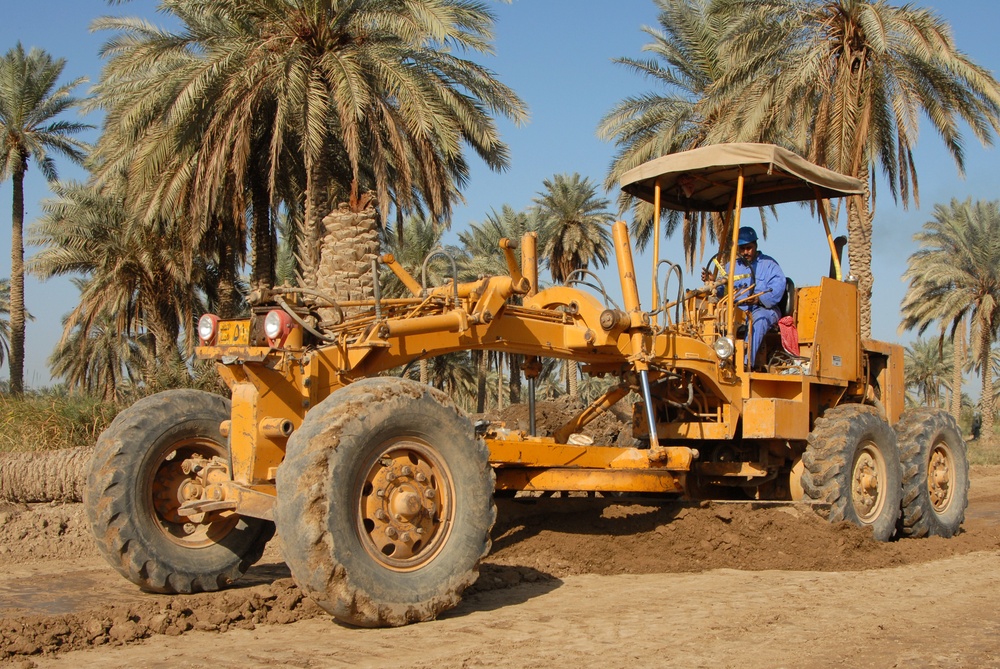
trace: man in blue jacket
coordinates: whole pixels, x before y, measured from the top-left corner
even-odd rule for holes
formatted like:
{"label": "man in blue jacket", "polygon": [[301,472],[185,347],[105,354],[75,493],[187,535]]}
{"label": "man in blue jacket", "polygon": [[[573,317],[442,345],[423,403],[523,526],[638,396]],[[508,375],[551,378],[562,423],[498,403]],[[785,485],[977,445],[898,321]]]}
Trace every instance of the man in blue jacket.
{"label": "man in blue jacket", "polygon": [[[753,363],[765,334],[775,325],[781,316],[779,305],[785,293],[786,283],[785,275],[777,262],[773,258],[758,251],[757,234],[752,227],[747,226],[739,228],[738,239],[738,255],[734,280],[734,290],[739,308],[746,312],[751,323],[752,338],[750,343],[749,360]],[[703,270],[703,280],[712,280],[711,276],[707,270]],[[725,289],[723,285],[719,290],[720,297]]]}

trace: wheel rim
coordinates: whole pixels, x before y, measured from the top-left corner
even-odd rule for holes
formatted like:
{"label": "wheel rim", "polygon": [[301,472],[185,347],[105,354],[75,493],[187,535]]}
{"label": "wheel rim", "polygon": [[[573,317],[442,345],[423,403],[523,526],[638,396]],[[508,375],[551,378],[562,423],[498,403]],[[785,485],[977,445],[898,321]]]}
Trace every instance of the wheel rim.
{"label": "wheel rim", "polygon": [[854,508],[860,522],[864,524],[869,524],[879,517],[885,503],[886,495],[886,465],[885,460],[877,445],[869,441],[861,445],[856,455],[852,470],[852,499]]}
{"label": "wheel rim", "polygon": [[953,493],[955,486],[955,474],[954,457],[950,447],[944,440],[936,443],[931,451],[928,466],[927,484],[930,500],[935,512],[942,513],[946,511],[951,504],[954,497]]}
{"label": "wheel rim", "polygon": [[150,473],[146,483],[147,499],[153,520],[162,533],[173,543],[186,548],[199,548],[216,544],[238,524],[239,516],[233,513],[203,513],[186,517],[178,513],[181,504],[200,495],[201,488],[194,475],[183,473],[182,462],[193,457],[209,458],[224,455],[223,449],[214,441],[204,438],[192,438],[173,443],[154,458],[153,466],[148,469]]}
{"label": "wheel rim", "polygon": [[412,438],[404,438],[385,444],[377,456],[362,470],[365,474],[359,485],[358,500],[357,528],[366,551],[379,563],[395,571],[413,571],[432,561],[446,543],[453,524],[454,506],[454,486],[450,470],[428,444]]}

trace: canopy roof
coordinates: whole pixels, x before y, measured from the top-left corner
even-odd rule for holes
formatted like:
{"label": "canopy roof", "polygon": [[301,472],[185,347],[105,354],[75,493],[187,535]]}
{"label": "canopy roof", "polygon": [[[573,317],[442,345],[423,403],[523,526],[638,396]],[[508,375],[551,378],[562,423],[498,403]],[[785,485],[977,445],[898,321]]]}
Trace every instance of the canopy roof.
{"label": "canopy roof", "polygon": [[742,166],[745,179],[743,207],[757,207],[789,202],[815,200],[818,192],[821,198],[834,198],[863,193],[862,181],[818,166],[783,148],[771,144],[733,143],[712,145],[664,156],[647,162],[625,173],[621,181],[622,190],[648,202],[654,202],[654,184],[659,181],[661,189],[661,205],[665,208],[683,211],[725,211],[730,208],[736,191],[738,173]]}

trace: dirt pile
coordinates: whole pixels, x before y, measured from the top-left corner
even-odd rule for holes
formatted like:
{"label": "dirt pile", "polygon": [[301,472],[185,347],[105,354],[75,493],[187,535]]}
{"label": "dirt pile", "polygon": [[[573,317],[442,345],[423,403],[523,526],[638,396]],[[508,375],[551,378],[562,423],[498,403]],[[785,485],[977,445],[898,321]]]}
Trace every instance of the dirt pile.
{"label": "dirt pile", "polygon": [[[554,583],[565,576],[696,572],[723,568],[753,571],[770,570],[853,571],[923,562],[984,550],[1000,550],[1000,527],[990,519],[971,518],[960,535],[950,540],[928,539],[879,543],[851,524],[830,525],[804,507],[762,506],[750,503],[718,503],[701,506],[608,498],[578,497],[500,500],[492,550],[482,566],[480,578],[465,595],[472,602],[485,593],[526,583]],[[192,630],[225,631],[284,624],[324,615],[294,584],[280,557],[280,542],[273,540],[260,564],[251,569],[239,586],[223,592],[180,597],[142,594],[101,562],[92,546],[81,504],[0,506],[0,569],[12,570],[27,565],[58,571],[65,560],[86,559],[107,590],[89,593],[79,581],[54,576],[44,590],[49,598],[62,589],[82,602],[72,610],[43,616],[23,603],[0,602],[0,661],[91,647],[111,647],[134,643],[155,635],[178,636]]]}
{"label": "dirt pile", "polygon": [[95,555],[96,551],[81,504],[61,504],[55,503],[27,505],[22,503],[0,502],[0,566],[18,564],[36,560],[67,559]]}
{"label": "dirt pile", "polygon": [[107,645],[118,646],[144,639],[156,634],[178,636],[190,630],[225,632],[231,629],[253,629],[262,624],[285,624],[319,615],[323,612],[311,600],[305,599],[288,577],[270,584],[212,594],[170,598],[150,596],[151,601],[141,604],[105,605],[83,613],[54,616],[29,616],[0,619],[0,659]]}
{"label": "dirt pile", "polygon": [[543,499],[526,501],[501,499],[501,511],[494,532],[494,546],[483,570],[488,575],[497,567],[514,565],[554,577],[579,574],[666,573],[694,572],[725,568],[742,570],[853,571],[916,563],[977,551],[1000,549],[1000,527],[978,520],[967,521],[964,532],[950,540],[937,538],[877,543],[867,531],[846,523],[830,525],[807,507],[725,502],[694,506],[677,503],[658,505],[617,503],[613,500],[589,499]]}
{"label": "dirt pile", "polygon": [[[596,445],[633,446],[631,415],[617,404],[583,428],[580,432],[592,438]],[[555,400],[537,401],[536,406],[536,431],[539,436],[548,436],[565,424],[586,406],[581,400],[565,395]],[[485,417],[498,422],[508,429],[528,431],[530,423],[530,413],[526,404],[516,404],[506,408],[498,414]]]}

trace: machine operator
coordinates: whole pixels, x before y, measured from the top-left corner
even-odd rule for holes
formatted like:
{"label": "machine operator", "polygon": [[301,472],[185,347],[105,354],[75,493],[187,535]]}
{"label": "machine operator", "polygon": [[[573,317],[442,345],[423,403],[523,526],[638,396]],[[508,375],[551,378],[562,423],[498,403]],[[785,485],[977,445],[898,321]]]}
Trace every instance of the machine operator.
{"label": "machine operator", "polygon": [[[752,336],[750,343],[749,360],[754,362],[764,336],[778,321],[781,316],[779,305],[784,295],[786,287],[786,278],[777,261],[771,257],[758,251],[757,234],[751,226],[740,227],[738,234],[738,253],[734,281],[734,291],[739,308],[745,311],[752,324],[750,329]],[[714,280],[712,272],[705,268],[702,272],[702,278],[705,282]],[[720,297],[725,289],[724,285],[717,288]],[[721,268],[716,259],[715,264]]]}

